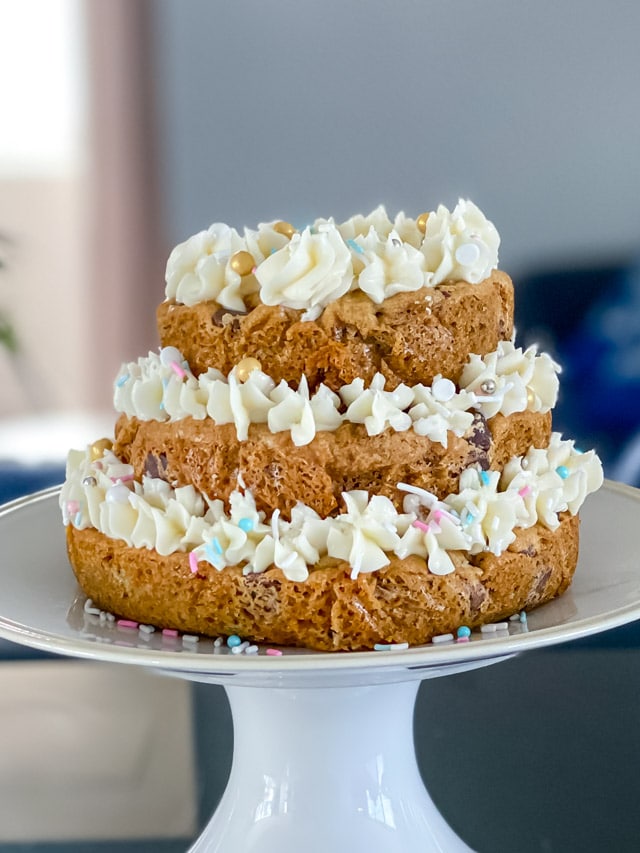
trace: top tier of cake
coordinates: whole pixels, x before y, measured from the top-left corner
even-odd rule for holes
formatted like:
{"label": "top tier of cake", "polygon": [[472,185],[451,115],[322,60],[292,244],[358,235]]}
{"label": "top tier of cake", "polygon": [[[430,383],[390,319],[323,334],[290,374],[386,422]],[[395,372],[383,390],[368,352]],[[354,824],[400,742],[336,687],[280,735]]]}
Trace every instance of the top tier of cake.
{"label": "top tier of cake", "polygon": [[452,213],[443,206],[414,220],[399,214],[393,223],[381,207],[366,217],[356,216],[341,224],[322,219],[298,232],[286,222],[261,224],[256,231],[245,229],[244,236],[226,225],[216,224],[174,248],[167,265],[167,299],[157,310],[161,344],[178,348],[196,376],[213,367],[228,375],[245,357],[255,358],[272,379],[297,384],[303,374],[312,392],[322,383],[334,391],[358,378],[369,384],[377,372],[383,374],[389,389],[401,384],[431,383],[437,374],[457,381],[470,353],[483,355],[495,350],[501,340],[510,340],[513,330],[513,294],[510,278],[497,270],[499,238],[495,228],[471,202],[460,201]]}

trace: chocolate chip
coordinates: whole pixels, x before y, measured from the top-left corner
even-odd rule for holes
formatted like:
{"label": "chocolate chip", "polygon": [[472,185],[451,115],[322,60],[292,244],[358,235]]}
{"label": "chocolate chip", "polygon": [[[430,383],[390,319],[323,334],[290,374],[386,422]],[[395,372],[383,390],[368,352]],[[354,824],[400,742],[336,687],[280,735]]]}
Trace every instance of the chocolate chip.
{"label": "chocolate chip", "polygon": [[152,453],[148,453],[145,461],[144,472],[146,476],[154,478],[166,480],[166,474],[168,466],[167,457],[165,453],[160,453],[158,457]]}
{"label": "chocolate chip", "polygon": [[531,557],[535,557],[537,555],[537,551],[534,545],[530,545],[526,548],[517,552],[525,556]]}
{"label": "chocolate chip", "polygon": [[[243,316],[248,312],[234,310],[226,308],[219,308],[212,314],[212,322],[214,326],[223,327],[231,324],[233,331],[238,331],[240,326],[239,321],[232,318],[239,316]],[[233,326],[237,323],[237,327]]]}
{"label": "chocolate chip", "polygon": [[470,608],[472,613],[476,613],[480,611],[481,607],[487,596],[487,592],[483,586],[479,583],[473,585],[471,588],[469,602]]}
{"label": "chocolate chip", "polygon": [[492,436],[485,417],[481,412],[474,412],[473,421],[467,436],[467,441],[476,447],[486,452],[490,449],[492,441]]}
{"label": "chocolate chip", "polygon": [[550,578],[553,570],[549,567],[544,570],[544,572],[537,578],[535,586],[533,592],[534,596],[541,597],[544,593],[547,584]]}

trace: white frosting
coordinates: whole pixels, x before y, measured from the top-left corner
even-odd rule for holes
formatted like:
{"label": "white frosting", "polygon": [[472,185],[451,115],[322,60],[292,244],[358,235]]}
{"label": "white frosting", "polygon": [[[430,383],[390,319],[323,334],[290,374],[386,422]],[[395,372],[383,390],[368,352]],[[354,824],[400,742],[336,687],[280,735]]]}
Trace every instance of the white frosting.
{"label": "white frosting", "polygon": [[327,304],[343,295],[350,289],[353,277],[351,255],[336,227],[328,223],[320,226],[316,234],[307,227],[303,232],[294,234],[287,246],[270,255],[257,269],[255,274],[260,286],[260,298],[266,305],[281,305],[304,310],[303,319],[315,319]]}
{"label": "white frosting", "polygon": [[403,243],[398,233],[393,229],[385,240],[372,227],[365,237],[359,236],[353,240],[355,257],[354,264],[360,262],[361,269],[357,281],[357,286],[370,297],[372,301],[378,304],[397,293],[418,290],[430,282],[430,276],[425,273],[426,265],[425,255],[408,243]]}
{"label": "white frosting", "polygon": [[472,202],[460,199],[452,213],[442,205],[428,216],[424,240],[421,249],[426,258],[427,270],[432,273],[431,284],[436,285],[448,280],[462,280],[475,284],[485,279],[498,264],[499,235],[494,226]]}
{"label": "white frosting", "polygon": [[451,553],[457,551],[502,553],[515,538],[515,529],[540,523],[555,530],[560,512],[577,513],[586,496],[601,486],[603,479],[601,463],[593,451],[581,455],[572,444],[554,433],[547,450],[530,449],[526,456],[512,459],[502,472],[483,472],[474,467],[464,471],[460,479],[460,491],[441,501],[419,488],[397,484],[407,494],[404,513],[398,513],[389,498],[360,491],[344,492],[345,512],[323,520],[310,508],[300,504],[292,510],[290,522],[282,519],[278,511],[267,521],[248,490],[231,493],[229,514],[220,500],[211,501],[190,486],[175,488],[161,480],[144,477],[141,483],[132,479],[133,470],[107,450],[101,460],[92,461],[90,450],[70,452],[60,502],[64,523],[80,528],[92,527],[133,547],[155,548],[161,555],[188,551],[220,570],[232,565],[243,565],[244,573],[261,572],[276,564],[290,580],[302,581],[324,555],[347,561],[353,578],[362,572],[376,571],[389,564],[389,555],[424,557],[433,574],[445,574],[456,569]]}
{"label": "white frosting", "polygon": [[[216,223],[175,247],[168,259],[166,271],[166,297],[190,306],[205,300],[213,300],[229,310],[246,311],[246,296],[257,293],[264,304],[289,306],[303,311],[302,320],[316,319],[327,304],[353,289],[361,289],[377,304],[399,292],[415,291],[453,278],[478,283],[497,266],[499,238],[495,228],[471,201],[460,200],[452,213],[442,205],[429,215],[424,237],[414,220],[400,211],[393,222],[382,205],[367,215],[358,214],[337,225],[333,219],[318,219],[309,227],[289,238],[276,230],[277,222],[259,224],[256,230],[245,228],[243,235],[223,223]],[[239,251],[249,252],[255,263],[254,271],[242,276],[233,269],[232,256]]]}
{"label": "white frosting", "polygon": [[[114,405],[117,411],[142,420],[175,421],[189,416],[199,420],[209,417],[218,424],[234,423],[238,440],[247,440],[250,423],[266,423],[273,433],[289,431],[296,446],[310,443],[318,431],[332,431],[347,422],[364,424],[369,435],[376,435],[388,428],[399,431],[410,429],[446,446],[448,431],[462,437],[471,425],[475,409],[490,417],[499,412],[507,415],[517,411],[547,412],[555,403],[558,389],[557,366],[546,354],[538,355],[534,346],[524,351],[504,341],[495,352],[482,357],[472,355],[463,371],[460,390],[449,380],[436,375],[430,388],[421,384],[410,387],[402,384],[392,391],[385,391],[385,378],[378,373],[367,388],[361,378],[340,388],[337,395],[323,385],[310,395],[306,379],[302,377],[297,390],[282,381],[277,385],[274,380],[260,370],[253,370],[245,382],[238,382],[234,370],[227,377],[213,368],[195,378],[177,350],[177,362],[151,352],[147,358],[123,365],[114,386]],[[488,380],[496,389],[487,395],[480,387]],[[341,402],[348,406],[344,413],[340,412]]]}

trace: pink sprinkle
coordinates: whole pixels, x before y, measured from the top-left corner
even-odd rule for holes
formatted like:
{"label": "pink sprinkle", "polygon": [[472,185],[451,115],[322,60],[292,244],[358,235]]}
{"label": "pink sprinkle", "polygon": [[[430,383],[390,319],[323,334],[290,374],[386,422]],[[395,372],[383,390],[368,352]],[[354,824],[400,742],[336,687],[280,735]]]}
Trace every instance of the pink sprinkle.
{"label": "pink sprinkle", "polygon": [[189,559],[190,569],[193,574],[197,573],[198,569],[198,561],[196,553],[192,550],[189,554]]}
{"label": "pink sprinkle", "polygon": [[518,492],[518,496],[525,497],[531,493],[531,487],[528,485],[523,486]]}
{"label": "pink sprinkle", "polygon": [[71,515],[75,515],[80,510],[80,506],[78,501],[73,500],[67,502],[67,512]]}
{"label": "pink sprinkle", "polygon": [[176,362],[172,361],[170,364],[171,369],[174,371],[179,378],[183,379],[186,377],[186,373],[182,367]]}
{"label": "pink sprinkle", "polygon": [[265,653],[269,656],[280,656],[283,654],[281,650],[272,648],[268,648]]}
{"label": "pink sprinkle", "polygon": [[456,640],[457,643],[464,643],[469,642],[469,637],[465,636],[460,636],[462,637],[458,637]]}
{"label": "pink sprinkle", "polygon": [[440,520],[443,516],[443,514],[441,510],[434,510],[433,515],[433,517],[436,523],[440,521]]}
{"label": "pink sprinkle", "polygon": [[135,621],[131,620],[123,619],[119,619],[117,622],[117,626],[123,628],[138,629],[139,623]]}
{"label": "pink sprinkle", "polygon": [[429,524],[419,520],[415,520],[412,524],[412,526],[425,532],[429,532],[430,528]]}
{"label": "pink sprinkle", "polygon": [[122,483],[134,480],[135,476],[134,474],[131,474],[118,477],[110,477],[111,481],[115,484],[118,483]]}
{"label": "pink sprinkle", "polygon": [[257,270],[257,266],[255,266],[251,269],[251,273],[255,275],[255,274]]}
{"label": "pink sprinkle", "polygon": [[162,631],[162,635],[164,636],[171,637],[177,637],[179,636],[179,632],[175,629],[164,628]]}

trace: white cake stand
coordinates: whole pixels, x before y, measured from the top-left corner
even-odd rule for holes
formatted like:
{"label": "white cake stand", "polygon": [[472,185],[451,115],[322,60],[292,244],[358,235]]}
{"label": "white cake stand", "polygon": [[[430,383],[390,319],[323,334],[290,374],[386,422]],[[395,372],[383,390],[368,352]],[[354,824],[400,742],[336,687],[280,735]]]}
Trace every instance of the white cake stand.
{"label": "white cake stand", "polygon": [[444,821],[425,788],[417,767],[413,738],[413,709],[419,681],[492,664],[521,652],[586,636],[640,618],[640,571],[636,552],[640,491],[609,482],[583,509],[581,558],[574,583],[566,595],[530,613],[526,624],[510,621],[508,629],[492,634],[473,634],[470,642],[374,652],[328,654],[286,649],[281,656],[233,654],[225,647],[216,649],[212,640],[190,641],[160,634],[146,635],[88,614],[67,561],[55,489],[0,507],[0,637],[58,654],[148,667],[176,677],[224,685],[230,701],[234,726],[234,755],[228,787],[209,825],[191,848],[191,853],[414,853],[460,853],[471,850]]}

